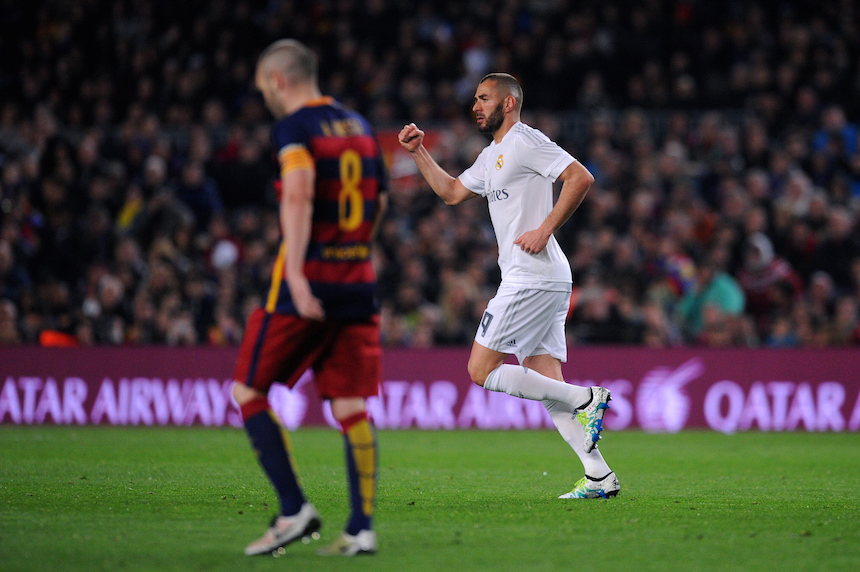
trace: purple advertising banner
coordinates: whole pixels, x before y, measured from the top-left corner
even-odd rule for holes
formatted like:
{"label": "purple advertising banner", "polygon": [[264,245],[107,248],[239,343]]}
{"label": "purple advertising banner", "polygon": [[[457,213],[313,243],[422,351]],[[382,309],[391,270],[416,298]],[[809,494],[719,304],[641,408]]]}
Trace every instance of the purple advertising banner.
{"label": "purple advertising banner", "polygon": [[[580,385],[603,385],[612,391],[612,401],[605,422],[609,429],[637,428],[659,432],[674,432],[687,428],[705,428],[728,433],[738,431],[860,431],[860,351],[852,349],[793,350],[706,349],[572,348],[563,370],[566,381]],[[236,349],[140,347],[68,349],[21,347],[0,349],[0,423],[21,425],[42,424],[71,425],[172,425],[241,426],[241,415],[229,396]],[[368,407],[377,427],[385,429],[451,429],[458,428],[503,429],[552,428],[552,423],[542,404],[484,390],[470,382],[466,371],[468,348],[423,350],[387,350],[384,354],[384,373],[378,397],[369,400]],[[307,372],[292,391],[276,384],[269,396],[273,407],[290,430],[303,425],[335,425],[327,403],[321,403],[314,389],[312,373]]]}

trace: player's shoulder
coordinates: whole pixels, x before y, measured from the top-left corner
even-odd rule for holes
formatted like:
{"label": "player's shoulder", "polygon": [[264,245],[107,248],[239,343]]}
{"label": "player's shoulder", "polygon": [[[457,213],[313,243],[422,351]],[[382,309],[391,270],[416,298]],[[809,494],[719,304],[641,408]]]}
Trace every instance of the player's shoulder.
{"label": "player's shoulder", "polygon": [[518,122],[510,129],[517,143],[529,147],[537,147],[551,142],[551,140],[541,131],[522,122]]}
{"label": "player's shoulder", "polygon": [[482,149],[478,155],[475,160],[475,164],[483,164],[496,149],[492,142],[491,142]]}
{"label": "player's shoulder", "polygon": [[331,97],[325,96],[315,105],[303,108],[304,115],[303,119],[309,123],[313,128],[321,131],[320,135],[326,136],[349,137],[366,135],[374,137],[375,133],[371,123],[360,113],[348,107]]}
{"label": "player's shoulder", "polygon": [[349,117],[353,120],[357,122],[362,128],[364,135],[375,136],[375,130],[369,120],[360,113],[356,111],[347,108],[343,108],[347,111]]}
{"label": "player's shoulder", "polygon": [[310,103],[277,121],[272,128],[273,139],[279,147],[292,143],[306,144],[310,139],[336,136],[361,135],[374,136],[374,131],[368,120],[359,113],[342,105],[331,97],[324,97]]}
{"label": "player's shoulder", "polygon": [[331,99],[330,103],[331,109],[335,110],[335,112],[344,116],[357,120],[364,124],[369,126],[370,122],[359,112],[352,108],[348,107],[336,100]]}
{"label": "player's shoulder", "polygon": [[334,106],[328,102],[321,101],[313,105],[307,105],[300,108],[291,114],[282,118],[281,123],[285,129],[302,130],[312,130],[318,123],[322,119],[330,117],[334,114]]}
{"label": "player's shoulder", "polygon": [[272,125],[271,133],[274,144],[279,148],[292,143],[304,143],[308,137],[307,120],[301,114],[295,113],[281,118]]}

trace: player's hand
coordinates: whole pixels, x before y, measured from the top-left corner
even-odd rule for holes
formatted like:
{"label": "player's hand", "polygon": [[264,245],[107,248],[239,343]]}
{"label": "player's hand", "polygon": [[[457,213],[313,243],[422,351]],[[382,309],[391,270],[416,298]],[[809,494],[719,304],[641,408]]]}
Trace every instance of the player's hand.
{"label": "player's hand", "polygon": [[321,321],[326,317],[320,300],[313,295],[309,284],[306,278],[303,276],[289,280],[288,284],[293,303],[300,317],[305,319]]}
{"label": "player's hand", "polygon": [[419,129],[414,123],[407,124],[409,125],[404,126],[398,136],[399,141],[405,150],[413,154],[422,144],[425,133]]}
{"label": "player's hand", "polygon": [[540,229],[530,231],[526,232],[513,242],[518,245],[525,252],[529,254],[538,254],[545,248],[549,240],[549,234],[546,234]]}

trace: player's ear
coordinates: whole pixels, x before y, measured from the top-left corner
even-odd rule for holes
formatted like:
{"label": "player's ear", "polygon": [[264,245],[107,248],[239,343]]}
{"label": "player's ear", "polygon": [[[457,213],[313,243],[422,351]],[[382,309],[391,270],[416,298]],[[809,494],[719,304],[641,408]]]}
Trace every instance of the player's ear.
{"label": "player's ear", "polygon": [[278,89],[282,89],[286,87],[289,82],[287,76],[278,70],[274,69],[276,70],[271,70],[271,78],[273,82],[274,82]]}
{"label": "player's ear", "polygon": [[511,112],[515,110],[516,106],[516,99],[511,95],[505,96],[505,103],[504,107],[506,112]]}

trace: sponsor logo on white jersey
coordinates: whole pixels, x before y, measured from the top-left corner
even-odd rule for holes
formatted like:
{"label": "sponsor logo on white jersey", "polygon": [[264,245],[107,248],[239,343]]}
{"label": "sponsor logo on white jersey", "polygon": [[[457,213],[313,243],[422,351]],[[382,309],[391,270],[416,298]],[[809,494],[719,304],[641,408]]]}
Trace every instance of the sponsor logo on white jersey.
{"label": "sponsor logo on white jersey", "polygon": [[509,194],[506,188],[498,190],[491,190],[487,195],[488,203],[492,203],[499,200],[504,200],[509,198]]}

